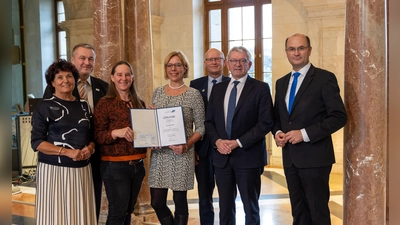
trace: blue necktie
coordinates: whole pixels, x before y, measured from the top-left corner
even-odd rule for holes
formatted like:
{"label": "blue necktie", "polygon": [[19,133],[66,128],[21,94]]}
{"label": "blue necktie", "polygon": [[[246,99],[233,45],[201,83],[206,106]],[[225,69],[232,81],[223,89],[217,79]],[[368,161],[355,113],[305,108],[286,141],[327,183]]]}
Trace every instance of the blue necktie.
{"label": "blue necktie", "polygon": [[295,72],[294,74],[293,72],[293,78],[294,76],[292,84],[290,91],[289,98],[288,108],[288,112],[290,115],[292,108],[296,92],[296,90],[298,78],[300,74],[299,72]]}
{"label": "blue necktie", "polygon": [[241,82],[239,81],[234,81],[234,86],[231,91],[228,104],[227,116],[226,123],[226,130],[228,137],[228,139],[231,139],[232,123],[233,118],[235,110],[236,105],[237,87],[237,85]]}
{"label": "blue necktie", "polygon": [[211,92],[213,87],[217,82],[217,80],[215,79],[212,80],[212,85],[208,85],[208,86],[207,100],[209,100]]}

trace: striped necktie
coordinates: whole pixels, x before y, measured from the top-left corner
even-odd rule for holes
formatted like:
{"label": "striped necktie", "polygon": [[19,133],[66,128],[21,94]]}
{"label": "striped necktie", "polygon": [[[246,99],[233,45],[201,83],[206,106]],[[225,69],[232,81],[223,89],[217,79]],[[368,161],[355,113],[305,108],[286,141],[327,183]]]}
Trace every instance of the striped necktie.
{"label": "striped necktie", "polygon": [[88,100],[87,98],[86,87],[87,81],[85,80],[80,80],[78,84],[78,88],[80,97],[81,99]]}

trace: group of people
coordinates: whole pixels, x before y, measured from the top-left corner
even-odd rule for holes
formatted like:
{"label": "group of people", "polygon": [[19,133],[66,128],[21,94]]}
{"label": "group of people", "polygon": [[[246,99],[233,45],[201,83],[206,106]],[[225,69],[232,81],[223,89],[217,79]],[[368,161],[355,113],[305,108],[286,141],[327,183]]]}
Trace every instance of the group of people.
{"label": "group of people", "polygon": [[[252,56],[244,46],[232,47],[226,56],[218,49],[212,48],[204,54],[204,66],[208,75],[191,81],[188,87],[184,82],[189,72],[189,63],[183,52],[175,51],[168,54],[164,61],[164,77],[169,83],[155,89],[151,103],[146,105],[135,89],[133,67],[126,61],[119,61],[112,68],[108,83],[90,75],[93,70],[96,55],[93,47],[87,44],[79,44],[73,48],[71,62],[60,60],[52,64],[46,71],[47,89],[32,118],[32,148],[38,152],[36,211],[36,224],[96,224],[100,213],[102,181],[108,200],[108,214],[106,224],[131,224],[131,218],[146,171],[142,160],[146,157],[147,148],[135,148],[132,143],[135,135],[130,123],[130,108],[160,108],[176,106],[182,107],[187,142],[179,145],[163,146],[151,149],[148,183],[150,188],[151,204],[162,225],[187,225],[189,216],[187,191],[194,188],[194,173],[197,180],[200,221],[202,225],[214,225],[213,193],[216,184],[219,196],[219,222],[224,225],[236,225],[235,216],[236,212],[235,201],[239,190],[245,214],[245,224],[260,224],[260,211],[258,202],[261,190],[261,176],[267,163],[265,135],[272,131],[277,146],[282,147],[284,169],[292,208],[293,224],[299,225],[320,224],[330,224],[329,197],[329,176],[335,160],[331,135],[346,124],[347,116],[335,75],[330,72],[313,66],[309,60],[312,48],[310,40],[306,35],[296,33],[286,38],[285,49],[288,60],[292,66],[292,71],[276,81],[275,99],[273,104],[269,84],[250,77],[248,72],[252,65]],[[167,204],[168,190],[172,190],[175,209],[173,214]],[[230,77],[221,74],[225,65],[229,71]]]}

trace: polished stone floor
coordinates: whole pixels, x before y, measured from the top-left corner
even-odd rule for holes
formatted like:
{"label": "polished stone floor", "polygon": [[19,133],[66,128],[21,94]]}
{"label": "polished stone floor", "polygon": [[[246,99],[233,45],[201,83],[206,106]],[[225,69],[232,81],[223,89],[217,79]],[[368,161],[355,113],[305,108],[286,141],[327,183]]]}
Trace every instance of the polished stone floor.
{"label": "polished stone floor", "polygon": [[[291,216],[290,205],[287,192],[286,183],[282,169],[276,168],[270,168],[266,167],[262,179],[262,189],[261,196],[259,201],[261,213],[261,224],[276,225],[288,225],[292,223]],[[13,194],[12,213],[13,215],[12,220],[13,224],[20,225],[34,225],[33,216],[34,218],[34,207],[35,189],[31,187],[17,186],[21,188],[21,193]],[[341,174],[331,174],[330,184],[331,190],[331,198],[329,203],[331,214],[332,225],[342,225],[342,202],[343,180]],[[197,190],[195,189],[188,192],[189,206],[190,212],[189,225],[195,225],[199,224],[198,211]],[[236,220],[238,225],[244,224],[244,214],[239,195],[236,204],[237,211]],[[219,224],[218,215],[218,194],[216,190],[214,194],[216,218],[215,219],[215,225]],[[143,224],[158,224],[157,220],[151,220]],[[169,204],[171,204],[171,210],[173,210],[172,199],[171,193],[169,196]],[[100,220],[100,225],[104,224],[104,215]]]}

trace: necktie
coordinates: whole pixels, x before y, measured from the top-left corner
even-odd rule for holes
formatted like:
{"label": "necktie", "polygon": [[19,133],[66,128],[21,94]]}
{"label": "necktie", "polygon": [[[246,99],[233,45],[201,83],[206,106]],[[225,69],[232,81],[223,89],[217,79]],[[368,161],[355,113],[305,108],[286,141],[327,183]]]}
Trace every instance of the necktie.
{"label": "necktie", "polygon": [[79,86],[78,84],[80,98],[83,99],[87,100],[87,94],[85,89],[85,85],[87,81],[85,80],[80,80],[79,82]]}
{"label": "necktie", "polygon": [[217,80],[215,79],[212,80],[212,85],[209,85],[208,88],[207,96],[207,100],[209,100],[211,92],[213,87],[217,82]]}
{"label": "necktie", "polygon": [[293,80],[292,85],[290,91],[289,97],[288,110],[288,111],[290,115],[291,111],[293,104],[296,92],[296,90],[298,78],[300,74],[299,72],[295,72],[294,74],[293,72]]}
{"label": "necktie", "polygon": [[229,139],[231,138],[232,124],[232,122],[236,106],[237,87],[237,85],[241,82],[239,81],[234,81],[234,86],[231,91],[228,103],[227,117],[226,122],[226,131]]}

